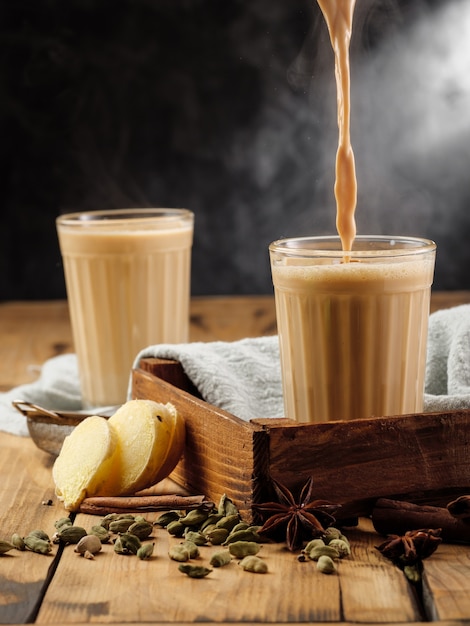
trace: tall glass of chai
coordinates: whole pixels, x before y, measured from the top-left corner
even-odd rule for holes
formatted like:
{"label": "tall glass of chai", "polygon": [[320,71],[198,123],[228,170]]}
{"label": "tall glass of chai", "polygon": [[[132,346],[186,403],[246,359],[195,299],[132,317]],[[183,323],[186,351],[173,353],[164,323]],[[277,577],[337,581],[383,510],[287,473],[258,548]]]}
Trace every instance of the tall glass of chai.
{"label": "tall glass of chai", "polygon": [[331,236],[286,239],[273,242],[269,247],[275,296],[286,417],[301,422],[322,422],[336,420],[347,420],[422,412],[423,407],[427,336],[431,285],[433,280],[436,244],[430,240],[408,237],[376,236],[357,236],[350,252],[343,252],[340,238]]}
{"label": "tall glass of chai", "polygon": [[148,209],[125,209],[68,214],[57,217],[57,228],[64,269],[75,349],[78,359],[83,405],[88,408],[125,403],[133,360],[141,349],[153,344],[187,342],[189,333],[190,269],[194,214],[187,209],[152,208]]}

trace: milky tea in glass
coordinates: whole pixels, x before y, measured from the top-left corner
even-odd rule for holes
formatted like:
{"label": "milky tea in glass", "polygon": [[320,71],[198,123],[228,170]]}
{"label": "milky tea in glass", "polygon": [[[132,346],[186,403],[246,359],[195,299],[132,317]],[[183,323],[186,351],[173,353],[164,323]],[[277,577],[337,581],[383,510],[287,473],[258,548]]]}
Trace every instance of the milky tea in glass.
{"label": "milky tea in glass", "polygon": [[339,237],[313,237],[280,240],[269,245],[280,347],[285,413],[286,417],[302,422],[323,422],[422,412],[423,406],[427,335],[431,285],[433,280],[436,245],[432,241],[413,238],[379,236],[373,237],[356,237],[353,249],[345,259]]}
{"label": "milky tea in glass", "polygon": [[64,269],[75,348],[78,358],[83,404],[87,408],[125,403],[132,363],[140,350],[152,344],[187,342],[189,332],[190,265],[193,234],[193,213],[183,209],[133,209],[102,211],[62,215],[57,220],[57,228]]}

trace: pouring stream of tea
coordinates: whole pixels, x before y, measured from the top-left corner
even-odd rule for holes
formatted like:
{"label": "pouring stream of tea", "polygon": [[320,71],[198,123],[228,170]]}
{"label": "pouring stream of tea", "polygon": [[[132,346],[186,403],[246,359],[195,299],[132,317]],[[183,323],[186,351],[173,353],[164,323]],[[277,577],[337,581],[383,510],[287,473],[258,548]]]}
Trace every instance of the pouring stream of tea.
{"label": "pouring stream of tea", "polygon": [[[356,0],[317,0],[327,24],[335,58],[335,73],[337,89],[337,109],[339,133],[339,139],[336,160],[336,179],[335,183],[336,211],[336,227],[342,243],[343,251],[347,252],[351,250],[356,233],[355,212],[357,200],[357,185],[354,156],[350,136],[350,72],[349,49],[351,37],[354,8]],[[349,256],[345,255],[344,260],[348,262]]]}

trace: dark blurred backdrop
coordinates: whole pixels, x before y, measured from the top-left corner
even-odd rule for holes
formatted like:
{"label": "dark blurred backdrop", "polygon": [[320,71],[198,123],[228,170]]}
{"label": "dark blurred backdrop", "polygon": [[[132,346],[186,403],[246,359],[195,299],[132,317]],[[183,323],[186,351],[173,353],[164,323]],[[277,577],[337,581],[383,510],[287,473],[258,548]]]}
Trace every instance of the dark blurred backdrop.
{"label": "dark blurred backdrop", "polygon": [[[272,291],[267,250],[269,241],[287,235],[335,233],[333,185],[337,132],[333,59],[325,25],[314,0],[0,0],[0,299],[46,299],[66,296],[54,221],[63,212],[115,207],[174,206],[191,208],[196,214],[192,294],[265,293]],[[359,191],[357,218],[359,232],[416,235],[434,238],[439,246],[435,285],[438,289],[470,289],[470,2],[466,0],[358,0],[352,49],[352,135],[356,156]]]}

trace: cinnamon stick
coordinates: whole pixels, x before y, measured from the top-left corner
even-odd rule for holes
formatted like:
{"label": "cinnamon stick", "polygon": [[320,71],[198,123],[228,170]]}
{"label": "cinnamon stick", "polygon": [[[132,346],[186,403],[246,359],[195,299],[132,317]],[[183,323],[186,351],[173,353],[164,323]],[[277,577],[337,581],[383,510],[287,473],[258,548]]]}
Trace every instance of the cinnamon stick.
{"label": "cinnamon stick", "polygon": [[443,540],[452,543],[470,543],[470,523],[457,519],[450,514],[447,508],[416,504],[408,502],[382,498],[377,500],[372,512],[372,520],[375,530],[382,535],[396,534],[403,535],[406,531],[424,528],[442,529],[441,536]]}
{"label": "cinnamon stick", "polygon": [[118,496],[100,496],[85,498],[80,505],[79,512],[95,515],[104,515],[111,513],[149,511],[161,511],[175,509],[189,510],[202,507],[210,510],[215,504],[205,499],[205,496],[201,495],[192,496],[170,495],[166,495]]}

